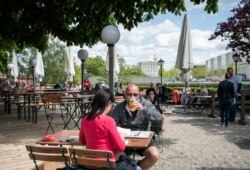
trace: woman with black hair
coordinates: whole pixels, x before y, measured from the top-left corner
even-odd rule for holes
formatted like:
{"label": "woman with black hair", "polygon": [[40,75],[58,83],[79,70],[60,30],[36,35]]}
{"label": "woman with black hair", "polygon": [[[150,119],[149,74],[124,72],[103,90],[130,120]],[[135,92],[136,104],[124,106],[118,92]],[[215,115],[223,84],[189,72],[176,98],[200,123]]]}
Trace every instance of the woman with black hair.
{"label": "woman with black hair", "polygon": [[[163,132],[165,129],[166,123],[166,119],[163,113],[163,111],[160,106],[160,102],[157,96],[157,94],[154,88],[148,88],[146,91],[146,95],[148,100],[151,101],[151,102],[162,115],[162,119],[161,122],[150,122],[152,123],[151,126],[151,130],[155,131],[156,133],[160,131],[161,132]],[[161,125],[158,124],[161,123]]]}
{"label": "woman with black hair", "polygon": [[91,111],[83,117],[81,123],[81,127],[79,137],[80,142],[85,145],[88,149],[107,150],[112,151],[113,155],[113,159],[116,160],[116,151],[123,152],[125,148],[125,141],[120,135],[117,130],[116,124],[113,118],[109,116],[108,115],[111,109],[114,102],[114,97],[111,91],[107,89],[104,90],[102,90],[98,91],[93,100],[91,104]]}

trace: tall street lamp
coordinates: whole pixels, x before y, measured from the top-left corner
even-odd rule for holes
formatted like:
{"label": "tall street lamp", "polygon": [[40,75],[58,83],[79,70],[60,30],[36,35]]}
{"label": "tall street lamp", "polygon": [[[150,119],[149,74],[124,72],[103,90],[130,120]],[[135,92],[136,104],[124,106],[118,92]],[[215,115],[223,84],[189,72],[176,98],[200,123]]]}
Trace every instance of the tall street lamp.
{"label": "tall street lamp", "polygon": [[163,70],[164,60],[160,59],[158,62],[158,64],[160,67],[160,74],[161,80],[161,84],[162,86],[162,82]]}
{"label": "tall street lamp", "polygon": [[239,51],[237,48],[232,56],[233,60],[235,63],[235,74],[237,74],[237,63],[241,61],[242,61],[240,56]]}
{"label": "tall street lamp", "polygon": [[78,57],[81,61],[81,92],[83,92],[83,88],[84,74],[85,65],[84,64],[85,60],[87,59],[89,54],[88,55],[88,51],[84,49],[80,49],[78,52]]}
{"label": "tall street lamp", "polygon": [[113,93],[114,95],[114,66],[115,62],[114,59],[115,53],[114,48],[114,44],[118,42],[120,38],[120,32],[117,26],[112,25],[108,25],[104,27],[101,33],[101,37],[104,43],[106,43],[108,47],[109,61],[109,87],[110,89]]}
{"label": "tall street lamp", "polygon": [[31,59],[29,62],[29,64],[32,69],[33,82],[33,86],[35,89],[35,68],[37,64],[37,63],[36,59]]}

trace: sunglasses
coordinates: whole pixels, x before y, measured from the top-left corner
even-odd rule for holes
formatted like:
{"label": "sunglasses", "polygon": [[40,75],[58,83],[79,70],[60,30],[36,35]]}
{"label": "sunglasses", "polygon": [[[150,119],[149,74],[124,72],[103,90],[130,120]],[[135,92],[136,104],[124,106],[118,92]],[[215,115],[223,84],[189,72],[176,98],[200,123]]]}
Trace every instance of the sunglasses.
{"label": "sunglasses", "polygon": [[126,95],[130,97],[135,96],[133,97],[138,97],[140,95],[137,93],[126,93]]}

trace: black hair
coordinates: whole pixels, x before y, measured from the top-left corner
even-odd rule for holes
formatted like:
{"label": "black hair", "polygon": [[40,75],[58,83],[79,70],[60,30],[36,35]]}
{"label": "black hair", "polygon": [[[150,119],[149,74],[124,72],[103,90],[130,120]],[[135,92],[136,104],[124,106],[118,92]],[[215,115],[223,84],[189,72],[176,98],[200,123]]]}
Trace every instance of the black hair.
{"label": "black hair", "polygon": [[227,70],[227,71],[232,70],[234,69],[232,67],[228,67]]}
{"label": "black hair", "polygon": [[87,114],[87,118],[88,120],[93,119],[98,115],[103,113],[103,112],[108,105],[110,101],[111,102],[113,103],[115,101],[114,96],[110,90],[109,89],[105,89],[103,90],[99,90],[94,97],[91,103],[91,111]]}
{"label": "black hair", "polygon": [[155,101],[157,98],[157,94],[154,88],[148,88],[146,91],[146,96],[148,96],[151,91],[153,92],[155,96],[154,99]]}

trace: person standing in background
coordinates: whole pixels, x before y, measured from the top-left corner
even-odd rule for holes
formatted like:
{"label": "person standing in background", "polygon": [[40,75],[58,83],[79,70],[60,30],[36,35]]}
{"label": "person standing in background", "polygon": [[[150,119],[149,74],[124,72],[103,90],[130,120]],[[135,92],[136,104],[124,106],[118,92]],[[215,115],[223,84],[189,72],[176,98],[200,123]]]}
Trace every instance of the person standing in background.
{"label": "person standing in background", "polygon": [[219,100],[220,112],[221,121],[221,125],[222,127],[225,122],[225,127],[229,126],[228,125],[228,122],[230,113],[230,109],[232,106],[235,95],[234,89],[234,85],[230,80],[230,76],[227,72],[225,75],[225,80],[224,80],[219,83],[217,92]]}
{"label": "person standing in background", "polygon": [[229,121],[233,123],[235,120],[237,108],[238,93],[240,92],[242,87],[242,83],[240,79],[237,75],[233,74],[233,69],[230,67],[227,68],[227,73],[230,77],[230,81],[234,84],[235,100],[234,104],[231,106],[230,110]]}

